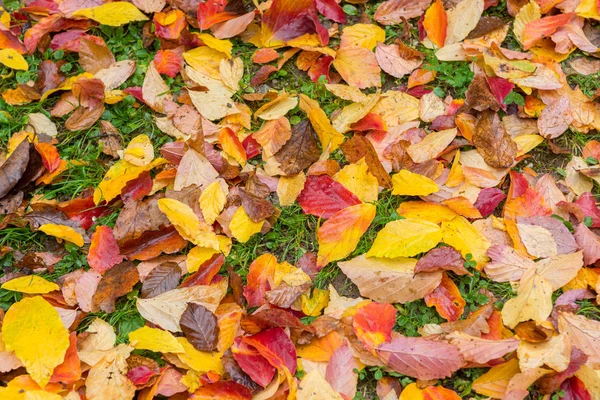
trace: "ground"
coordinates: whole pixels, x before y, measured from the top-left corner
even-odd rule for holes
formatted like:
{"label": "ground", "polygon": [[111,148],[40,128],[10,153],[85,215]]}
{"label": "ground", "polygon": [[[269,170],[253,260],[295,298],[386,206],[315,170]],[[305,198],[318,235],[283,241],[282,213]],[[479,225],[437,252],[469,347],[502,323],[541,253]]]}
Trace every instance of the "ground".
{"label": "ground", "polygon": [[[244,278],[250,264],[258,255],[268,252],[276,254],[279,260],[286,260],[293,264],[304,252],[317,250],[315,231],[321,222],[315,217],[303,214],[299,206],[284,207],[274,228],[264,236],[256,235],[246,243],[235,243],[226,261]],[[102,154],[98,145],[99,130],[97,126],[84,131],[73,132],[59,131],[58,150],[63,158],[81,160],[82,164],[69,169],[64,178],[54,184],[37,189],[35,194],[47,199],[65,200],[76,197],[88,188],[97,186],[110,165],[110,159]],[[321,82],[312,83],[305,74],[296,68],[294,58],[262,85],[256,88],[250,87],[250,79],[259,67],[249,61],[255,47],[243,43],[238,39],[231,39],[234,44],[233,54],[244,59],[246,68],[239,96],[268,88],[283,89],[291,93],[304,93],[317,100],[328,115],[347,103],[330,94]],[[128,86],[141,86],[148,65],[159,47],[157,42],[149,50],[143,47],[141,37],[142,23],[133,23],[123,27],[113,28],[106,26],[93,29],[91,34],[103,37],[118,60],[133,59],[137,60],[137,71],[128,82]],[[148,134],[156,150],[163,144],[172,140],[154,125],[152,111],[146,106],[133,107],[134,99],[130,97],[114,105],[108,105],[101,119],[110,121],[121,133],[124,144],[140,133]],[[520,163],[517,169],[529,166],[540,174],[548,172],[557,177],[564,174],[564,168],[572,155],[580,155],[584,144],[593,139],[600,139],[600,135],[587,135],[570,130],[554,143],[568,150],[568,154],[553,154],[546,141],[532,151],[528,160]],[[424,48],[417,39],[416,24],[411,24],[409,44],[427,54],[427,62],[439,73],[434,83],[437,93],[463,96],[472,78],[472,74],[467,63],[439,63],[432,52]],[[4,150],[11,134],[24,128],[30,113],[39,112],[47,113],[56,100],[52,97],[44,102],[12,107],[0,101],[0,137],[0,149]],[[493,293],[500,304],[515,294],[509,284],[498,284],[482,279],[476,274],[455,279],[469,307],[473,310],[488,301],[481,291],[485,289]],[[125,341],[129,332],[143,325],[144,321],[134,307],[139,288],[118,301],[116,312],[109,314],[102,312],[87,315],[86,322],[99,316],[117,328],[119,341]],[[408,336],[416,336],[419,328],[425,324],[444,322],[437,313],[421,300],[398,306],[398,316],[395,329]],[[0,68],[0,75],[11,78],[0,81],[0,92],[12,87],[15,81],[24,83],[34,78],[36,67],[42,59],[65,60],[62,70],[71,73],[80,68],[75,55],[49,51],[42,55],[26,56],[30,66],[29,71],[16,73]],[[371,245],[378,231],[388,222],[396,217],[395,210],[402,199],[386,191],[380,195],[377,205],[377,216],[351,257],[364,253]],[[9,227],[2,230],[0,246],[8,246],[21,251],[48,249],[54,241],[41,233],[33,233],[27,228]],[[359,295],[357,289],[340,271],[335,262],[320,272],[316,279],[316,287],[324,288],[331,284],[342,294],[349,296]],[[456,391],[464,398],[483,398],[471,392],[470,384],[484,369],[460,370],[458,377],[443,383]],[[76,248],[70,248],[70,253],[59,262],[52,274],[45,275],[52,280],[87,264],[85,255]],[[361,381],[358,398],[373,398],[376,380],[388,373],[376,368],[370,368],[360,375]],[[600,87],[600,76],[596,74],[587,77],[577,75],[570,78],[572,85],[578,85],[584,93],[590,95]],[[345,11],[353,16],[348,23],[355,23],[363,12],[372,16],[379,2],[370,2],[365,5],[346,5]],[[0,289],[0,306],[5,309],[21,297],[16,293]],[[512,20],[506,12],[505,0],[488,10],[483,15],[493,15]],[[402,26],[386,27],[387,42],[391,43],[404,33]],[[600,312],[590,303],[585,303],[580,311],[588,317],[598,319]],[[178,76],[176,79],[166,78],[172,92],[177,93],[183,82]],[[385,88],[405,84],[407,79],[396,79],[386,76]],[[10,268],[13,255],[9,253],[0,258],[0,265],[6,270]],[[113,227],[117,213],[95,222]],[[297,109],[290,112],[290,118],[303,118],[303,114]],[[341,162],[346,162],[339,150],[334,156]],[[582,55],[581,51],[575,51],[569,59]],[[505,43],[509,48],[513,40],[509,36]],[[7,8],[16,7],[17,3],[7,2]],[[84,320],[79,329],[83,330],[88,326]],[[530,399],[537,399],[533,391]]]}

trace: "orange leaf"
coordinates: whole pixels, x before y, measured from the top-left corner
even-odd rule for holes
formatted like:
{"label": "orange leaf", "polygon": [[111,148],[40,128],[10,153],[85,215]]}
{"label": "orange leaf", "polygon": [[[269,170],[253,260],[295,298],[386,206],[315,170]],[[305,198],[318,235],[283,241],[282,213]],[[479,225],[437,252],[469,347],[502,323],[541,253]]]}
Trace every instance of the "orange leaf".
{"label": "orange leaf", "polygon": [[118,245],[111,228],[102,225],[97,227],[92,237],[90,248],[87,257],[89,265],[97,272],[101,274],[123,261],[123,257],[120,253]]}
{"label": "orange leaf", "polygon": [[60,156],[56,148],[53,144],[47,143],[36,143],[35,147],[39,154],[41,155],[44,165],[50,174],[59,168],[60,162]]}
{"label": "orange leaf", "polygon": [[444,271],[440,285],[431,293],[425,296],[425,301],[428,307],[434,306],[439,314],[445,319],[449,321],[457,321],[463,313],[466,303],[457,287]]}
{"label": "orange leaf", "polygon": [[441,0],[435,0],[425,13],[423,25],[428,37],[438,48],[442,48],[446,39],[447,23],[447,15],[442,3]]}
{"label": "orange leaf", "polygon": [[429,386],[423,390],[423,400],[459,400],[462,398],[458,394],[451,390],[445,388],[441,386]]}
{"label": "orange leaf", "polygon": [[357,336],[365,345],[369,349],[377,348],[380,344],[388,342],[392,339],[391,333],[396,321],[396,309],[389,303],[384,304],[373,302],[365,305],[359,308],[354,316],[353,323],[354,331]]}
{"label": "orange leaf", "polygon": [[81,370],[81,364],[77,350],[77,339],[76,332],[71,332],[69,337],[70,343],[69,347],[67,350],[63,363],[56,367],[50,380],[50,383],[56,383],[71,384],[80,379],[82,371]]}
{"label": "orange leaf", "polygon": [[227,154],[235,159],[239,164],[243,166],[246,164],[247,156],[244,148],[242,144],[235,133],[229,128],[225,127],[219,131],[219,141],[224,150]]}
{"label": "orange leaf", "polygon": [[552,35],[557,29],[566,25],[570,21],[574,14],[572,12],[568,14],[560,14],[546,17],[532,21],[526,24],[523,34],[523,46],[524,50],[528,50],[530,48],[537,42],[543,38]]}
{"label": "orange leaf", "polygon": [[351,47],[347,48],[342,48],[337,51],[333,65],[345,81],[351,86],[355,86],[360,89],[364,89],[370,87],[381,87],[381,82],[380,69],[375,54],[371,51],[362,47]]}
{"label": "orange leaf", "polygon": [[179,72],[183,66],[184,60],[182,55],[172,50],[159,50],[156,54],[153,62],[156,69],[160,74],[164,74],[172,78],[174,78]]}
{"label": "orange leaf", "polygon": [[252,61],[258,64],[262,64],[270,62],[279,58],[279,53],[275,50],[271,48],[265,48],[256,50],[252,56]]}

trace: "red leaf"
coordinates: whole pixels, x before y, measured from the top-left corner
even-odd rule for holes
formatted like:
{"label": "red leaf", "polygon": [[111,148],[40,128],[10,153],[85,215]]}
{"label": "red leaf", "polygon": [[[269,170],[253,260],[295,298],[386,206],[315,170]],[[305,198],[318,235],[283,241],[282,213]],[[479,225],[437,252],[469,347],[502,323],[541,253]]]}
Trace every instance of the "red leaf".
{"label": "red leaf", "polygon": [[358,309],[353,320],[353,327],[356,335],[365,345],[369,349],[376,348],[383,343],[389,342],[392,338],[391,334],[396,321],[396,309],[390,304],[384,304],[373,302]]}
{"label": "red leaf", "polygon": [[447,389],[441,386],[427,386],[423,391],[423,400],[461,400],[461,397],[455,392],[449,389]]}
{"label": "red leaf", "polygon": [[446,273],[443,273],[442,281],[438,287],[431,293],[425,296],[425,301],[428,307],[434,306],[439,314],[448,321],[452,322],[458,320],[463,313],[466,303],[457,287],[452,280],[448,277]]}
{"label": "red leaf", "polygon": [[68,218],[79,223],[83,229],[89,229],[93,225],[94,219],[103,215],[108,214],[111,212],[106,206],[96,206],[92,195],[82,198],[77,198],[67,202],[58,205],[58,209],[68,216]]}
{"label": "red leaf", "polygon": [[322,75],[327,78],[327,82],[331,82],[329,74],[331,64],[334,60],[332,56],[327,55],[323,55],[317,59],[309,69],[307,73],[311,80],[316,83]]}
{"label": "red leaf", "polygon": [[561,400],[592,400],[592,397],[581,380],[576,377],[572,377],[564,382],[563,383],[560,388],[565,393]]}
{"label": "red leaf", "polygon": [[378,114],[372,113],[368,113],[367,115],[357,122],[351,125],[351,129],[357,131],[365,131],[374,130],[383,131],[387,131],[387,126],[385,122],[382,117]]}
{"label": "red leaf", "polygon": [[184,62],[182,55],[172,50],[162,50],[162,49],[157,52],[153,61],[157,71],[161,74],[164,74],[172,78],[173,78],[179,73],[183,66]]}
{"label": "red leaf", "polygon": [[250,159],[260,154],[260,149],[261,147],[259,143],[254,139],[252,135],[248,135],[242,142],[242,145],[244,149],[247,156],[247,159]]}
{"label": "red leaf", "polygon": [[270,65],[264,65],[257,71],[251,79],[250,83],[252,87],[255,87],[263,83],[269,78],[271,74],[278,71],[279,70],[276,66]]}
{"label": "red leaf", "polygon": [[269,281],[271,280],[275,269],[278,263],[276,258],[270,254],[263,254],[256,259],[251,263],[247,277],[247,285],[243,288],[243,293],[248,303],[248,307],[254,307],[259,306],[265,303],[264,297],[267,291],[271,289]]}
{"label": "red leaf", "polygon": [[551,35],[556,32],[557,29],[566,25],[571,20],[574,15],[572,12],[567,14],[559,14],[545,17],[526,23],[523,33],[523,46],[524,50],[528,50],[530,48],[537,42],[543,38]]}
{"label": "red leaf", "polygon": [[504,102],[505,97],[511,92],[515,85],[504,78],[498,77],[490,77],[486,76],[487,82],[499,105],[506,111],[506,105]]}
{"label": "red leaf", "polygon": [[[153,22],[156,30],[155,35],[161,38],[171,40],[179,39],[183,30],[187,25],[184,12],[176,9],[166,12],[154,13]],[[175,19],[172,19],[174,15]]]}
{"label": "red leaf", "polygon": [[147,366],[142,365],[134,368],[129,371],[126,376],[134,385],[139,386],[146,384],[152,377],[158,375],[156,371],[152,369]]}
{"label": "red leaf", "polygon": [[225,399],[232,400],[250,400],[252,397],[252,392],[246,387],[232,381],[220,381],[212,383],[205,384],[194,392],[189,398],[195,400]]}
{"label": "red leaf", "polygon": [[557,390],[565,384],[570,385],[568,378],[572,377],[579,369],[583,365],[587,362],[587,355],[574,346],[571,352],[569,365],[563,372],[554,372],[544,376],[536,383],[542,394],[551,394]]}
{"label": "red leaf", "polygon": [[456,371],[464,365],[464,360],[457,348],[453,345],[447,343],[416,337],[397,337],[389,343],[381,345],[376,351],[383,362],[395,371],[411,377],[424,380],[439,379],[449,377]]}
{"label": "red leaf", "polygon": [[98,273],[102,274],[116,265],[123,261],[123,257],[120,253],[120,250],[111,228],[101,225],[96,228],[96,230],[92,236],[90,248],[87,257],[89,265]]}
{"label": "red leaf", "polygon": [[260,354],[257,350],[243,341],[243,337],[240,336],[235,338],[232,350],[234,357],[242,370],[255,382],[264,387],[270,383],[276,372],[276,368],[269,363],[267,359]]}
{"label": "red leaf", "polygon": [[507,197],[505,193],[501,190],[497,188],[483,188],[480,192],[476,201],[474,205],[480,212],[483,218],[487,217],[492,214],[498,205]]}
{"label": "red leaf", "polygon": [[228,1],[226,0],[206,0],[208,1],[198,3],[198,9],[197,16],[199,23],[200,30],[205,30],[218,23],[230,20],[238,16],[236,14],[225,11]]}
{"label": "red leaf", "polygon": [[127,182],[125,186],[121,192],[121,197],[123,202],[132,201],[137,201],[142,200],[145,196],[149,195],[152,189],[153,185],[153,181],[151,176],[148,171],[144,171],[136,178],[132,180]]}
{"label": "red leaf", "polygon": [[449,270],[454,272],[458,275],[470,275],[469,271],[464,266],[464,261],[461,255],[453,248],[448,246],[433,249],[419,259],[415,267],[415,273],[424,272],[432,272],[440,270]]}
{"label": "red leaf", "polygon": [[592,224],[589,228],[600,228],[600,210],[597,205],[593,194],[589,192],[585,192],[579,197],[575,203],[580,207],[583,213],[586,217],[589,216],[592,220]]}
{"label": "red leaf", "polygon": [[172,254],[186,247],[188,242],[180,236],[173,226],[157,231],[152,231],[146,232],[136,239],[128,241],[120,246],[121,252],[127,259],[145,261],[156,257],[162,253]]}
{"label": "red leaf", "polygon": [[327,219],[337,212],[347,207],[361,203],[359,199],[342,185],[326,175],[320,175],[318,176],[309,176],[306,181],[304,188],[297,199],[298,203],[306,214],[310,214]]}
{"label": "red leaf", "polygon": [[243,342],[250,346],[254,347],[271,365],[281,371],[287,370],[293,375],[296,371],[297,362],[296,355],[296,349],[293,343],[282,328],[277,327],[266,330],[255,335],[242,338]]}
{"label": "red leaf", "polygon": [[93,21],[89,20],[74,20],[63,18],[58,14],[53,14],[42,19],[24,34],[24,43],[25,47],[29,53],[33,54],[37,47],[39,40],[48,33],[61,31],[64,30],[76,28],[82,29],[86,29],[92,26]]}
{"label": "red leaf", "polygon": [[334,0],[315,0],[317,10],[323,15],[328,18],[336,22],[344,24],[346,23],[346,16],[344,11],[340,5]]}
{"label": "red leaf", "polygon": [[325,46],[329,43],[329,35],[327,30],[320,22],[314,0],[274,0],[270,8],[263,14],[262,23],[262,36],[263,46],[268,47],[274,47],[278,45],[282,45],[286,42],[306,34],[317,34],[322,45]]}

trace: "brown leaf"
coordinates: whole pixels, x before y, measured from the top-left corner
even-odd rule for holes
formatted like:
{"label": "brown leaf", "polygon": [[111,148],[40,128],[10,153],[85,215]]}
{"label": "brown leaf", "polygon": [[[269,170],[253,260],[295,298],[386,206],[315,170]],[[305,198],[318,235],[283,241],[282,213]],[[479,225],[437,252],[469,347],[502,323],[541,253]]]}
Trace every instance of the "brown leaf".
{"label": "brown leaf", "polygon": [[271,202],[265,199],[246,192],[243,188],[240,188],[239,191],[240,196],[244,209],[250,218],[254,222],[259,222],[264,220],[270,217],[274,212],[274,207]]}
{"label": "brown leaf", "polygon": [[308,120],[304,120],[293,127],[290,139],[285,143],[275,155],[275,159],[280,163],[280,169],[288,175],[294,175],[309,167],[318,160],[321,152],[317,143],[316,134],[312,126]]}
{"label": "brown leaf", "polygon": [[363,136],[357,135],[355,134],[354,136],[340,145],[341,148],[348,162],[355,163],[364,157],[370,173],[376,177],[380,186],[387,188],[392,188],[392,183],[391,178],[382,165],[374,148],[370,141]]}
{"label": "brown leaf", "polygon": [[100,120],[100,132],[102,136],[99,139],[99,144],[101,145],[101,149],[104,154],[108,155],[114,159],[119,158],[118,151],[122,150],[122,139],[119,132],[115,126],[110,122],[105,120]]}
{"label": "brown leaf", "polygon": [[157,201],[164,196],[160,194],[138,202],[132,201],[127,202],[121,211],[116,221],[113,232],[119,244],[136,239],[143,235],[147,231],[154,231],[158,230],[163,226],[170,225],[166,216],[159,210]]}
{"label": "brown leaf", "polygon": [[299,296],[311,287],[311,282],[308,282],[298,286],[291,286],[286,283],[282,283],[277,287],[266,292],[265,295],[265,300],[271,304],[281,308],[289,308]]}
{"label": "brown leaf", "polygon": [[163,293],[176,288],[181,277],[181,269],[177,263],[173,262],[166,262],[154,268],[153,268],[145,279],[143,283],[141,294],[143,298],[149,298],[157,296]]}
{"label": "brown leaf", "polygon": [[90,109],[81,106],[77,108],[65,122],[65,128],[71,131],[77,131],[86,129],[92,127],[95,123],[101,116],[104,112],[105,109],[104,104]]}
{"label": "brown leaf", "polygon": [[490,109],[496,111],[498,111],[500,107],[496,98],[492,92],[486,80],[485,74],[481,73],[475,76],[466,93],[465,106],[469,109],[473,109],[478,111],[482,111]]}
{"label": "brown leaf", "polygon": [[138,270],[132,262],[126,261],[116,266],[105,272],[98,284],[97,289],[92,298],[92,308],[97,311],[102,310],[108,313],[113,313],[116,309],[116,300],[132,291],[134,285],[139,281],[139,277]]}
{"label": "brown leaf", "polygon": [[194,107],[190,105],[182,105],[177,110],[173,116],[172,121],[173,125],[182,132],[195,138],[198,142],[203,142],[202,127],[202,120],[200,115]]}
{"label": "brown leaf", "polygon": [[490,328],[487,322],[487,318],[489,318],[494,310],[494,304],[490,303],[473,312],[465,319],[441,324],[440,326],[445,333],[450,333],[454,331],[462,332],[472,336],[480,337],[482,333],[490,333]]}
{"label": "brown leaf", "polygon": [[216,316],[210,311],[201,305],[194,303],[188,303],[187,307],[181,316],[179,324],[188,341],[199,351],[213,351],[217,348],[219,332],[219,328]]}
{"label": "brown leaf", "polygon": [[472,275],[464,266],[464,261],[460,253],[453,248],[448,246],[442,247],[433,249],[424,256],[419,259],[415,267],[415,273],[424,272],[432,272],[442,270],[447,270],[452,271],[458,275]]}
{"label": "brown leaf", "polygon": [[493,31],[502,27],[506,24],[503,19],[499,17],[489,16],[483,16],[479,21],[475,28],[471,31],[467,37],[467,39],[473,39],[481,37],[488,34]]}
{"label": "brown leaf", "polygon": [[30,158],[30,148],[32,147],[28,140],[24,139],[17,147],[8,159],[0,167],[0,198],[1,198],[8,194],[17,184],[25,172]]}
{"label": "brown leaf", "polygon": [[182,238],[173,226],[169,226],[157,231],[146,231],[141,236],[136,239],[125,242],[119,246],[122,254],[129,260],[135,260],[146,261],[154,258],[163,253],[172,254],[182,250],[188,244],[187,240]]}
{"label": "brown leaf", "polygon": [[517,145],[507,133],[496,113],[490,110],[482,112],[478,118],[473,136],[473,143],[488,165],[495,168],[506,168],[512,166],[518,151]]}
{"label": "brown leaf", "polygon": [[94,74],[99,71],[109,67],[116,61],[114,55],[104,43],[100,44],[83,37],[79,41],[79,62],[84,71]]}
{"label": "brown leaf", "polygon": [[40,94],[44,94],[48,90],[56,88],[65,78],[64,74],[60,70],[60,65],[50,60],[43,60],[40,64],[37,70],[37,75],[36,86],[35,86]]}

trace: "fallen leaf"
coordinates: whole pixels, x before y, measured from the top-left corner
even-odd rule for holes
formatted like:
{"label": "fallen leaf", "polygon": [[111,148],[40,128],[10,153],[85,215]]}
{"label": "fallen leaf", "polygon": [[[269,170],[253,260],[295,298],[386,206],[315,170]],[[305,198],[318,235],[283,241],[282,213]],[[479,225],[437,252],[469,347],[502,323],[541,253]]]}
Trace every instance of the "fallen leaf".
{"label": "fallen leaf", "polygon": [[371,248],[367,253],[367,257],[384,257],[388,258],[407,257],[411,257],[431,249],[437,245],[442,239],[442,230],[435,224],[428,221],[415,219],[403,219],[389,222],[383,229],[379,231]]}
{"label": "fallen leaf", "polygon": [[466,361],[474,362],[480,364],[485,364],[492,360],[503,357],[519,348],[520,341],[515,338],[511,338],[499,340],[493,340],[483,339],[459,332],[454,332],[446,336],[450,343],[457,346]]}
{"label": "fallen leaf", "polygon": [[426,196],[439,191],[438,185],[428,177],[411,172],[403,169],[396,174],[392,176],[393,189],[392,194],[404,196]]}
{"label": "fallen leaf", "polygon": [[54,368],[62,363],[66,352],[69,346],[69,333],[62,323],[58,313],[46,300],[39,296],[25,298],[11,306],[4,318],[2,328],[2,340],[7,350],[12,351],[23,364],[31,377],[40,387],[45,387],[51,378]]}
{"label": "fallen leaf", "polygon": [[176,288],[182,275],[181,269],[177,263],[171,262],[165,262],[152,269],[144,279],[141,292],[143,298],[152,298]]}
{"label": "fallen leaf", "polygon": [[382,303],[405,303],[420,299],[431,292],[440,284],[442,277],[441,272],[421,273],[415,273],[416,260],[408,258],[400,257],[391,260],[375,258],[367,258],[362,255],[348,261],[338,263],[341,270],[358,288],[362,295]]}
{"label": "fallen leaf", "polygon": [[362,341],[366,348],[370,350],[378,348],[382,344],[389,342],[392,338],[392,330],[396,321],[396,314],[397,310],[390,304],[384,304],[372,302],[358,308],[353,320],[353,328],[358,339]]}
{"label": "fallen leaf", "polygon": [[336,56],[333,62],[333,65],[342,77],[349,85],[358,87],[359,89],[363,89],[371,87],[381,87],[380,69],[375,54],[371,51],[363,47],[343,47],[336,52]]}
{"label": "fallen leaf", "polygon": [[427,306],[429,307],[434,306],[439,315],[448,321],[455,321],[462,316],[466,303],[457,287],[452,280],[448,277],[446,273],[442,273],[442,279],[440,285],[430,293],[426,295],[424,299]]}
{"label": "fallen leaf", "polygon": [[127,261],[113,267],[104,273],[92,298],[92,309],[96,310],[102,310],[109,313],[116,310],[116,299],[127,294],[128,294],[139,280],[139,274],[136,267],[131,262]]}
{"label": "fallen leaf", "polygon": [[136,21],[145,21],[149,19],[142,13],[133,4],[125,2],[113,2],[90,8],[79,9],[72,14],[72,17],[85,17],[91,19],[100,23],[100,24],[112,26],[119,26]]}
{"label": "fallen leaf", "polygon": [[92,236],[90,247],[87,258],[90,266],[97,272],[101,274],[123,261],[123,257],[120,253],[119,247],[111,229],[109,227],[101,225],[96,228],[96,230]]}
{"label": "fallen leaf", "polygon": [[446,40],[448,20],[446,11],[441,0],[435,0],[425,12],[423,22],[423,28],[427,33],[427,37],[439,48],[443,47]]}
{"label": "fallen leaf", "polygon": [[10,280],[2,284],[2,289],[23,293],[32,294],[45,294],[56,290],[60,290],[60,287],[56,284],[36,275],[31,275],[29,276],[24,276]]}
{"label": "fallen leaf", "polygon": [[183,332],[190,343],[197,351],[215,351],[219,340],[219,328],[216,316],[206,308],[199,304],[190,303],[181,316],[179,324]]}
{"label": "fallen leaf", "polygon": [[129,333],[128,337],[130,342],[134,348],[139,349],[148,350],[156,352],[169,353],[184,353],[184,348],[170,332],[145,326]]}
{"label": "fallen leaf", "polygon": [[524,273],[520,281],[519,287],[517,291],[517,296],[507,301],[502,310],[502,318],[505,325],[513,329],[519,322],[531,320],[541,323],[551,314],[552,308],[552,301],[551,297],[552,291],[552,287],[548,280],[537,274],[535,268],[531,268]]}
{"label": "fallen leaf", "polygon": [[430,133],[422,140],[416,144],[412,144],[408,147],[407,151],[414,162],[421,163],[436,158],[454,139],[457,134],[457,128],[445,130]]}

